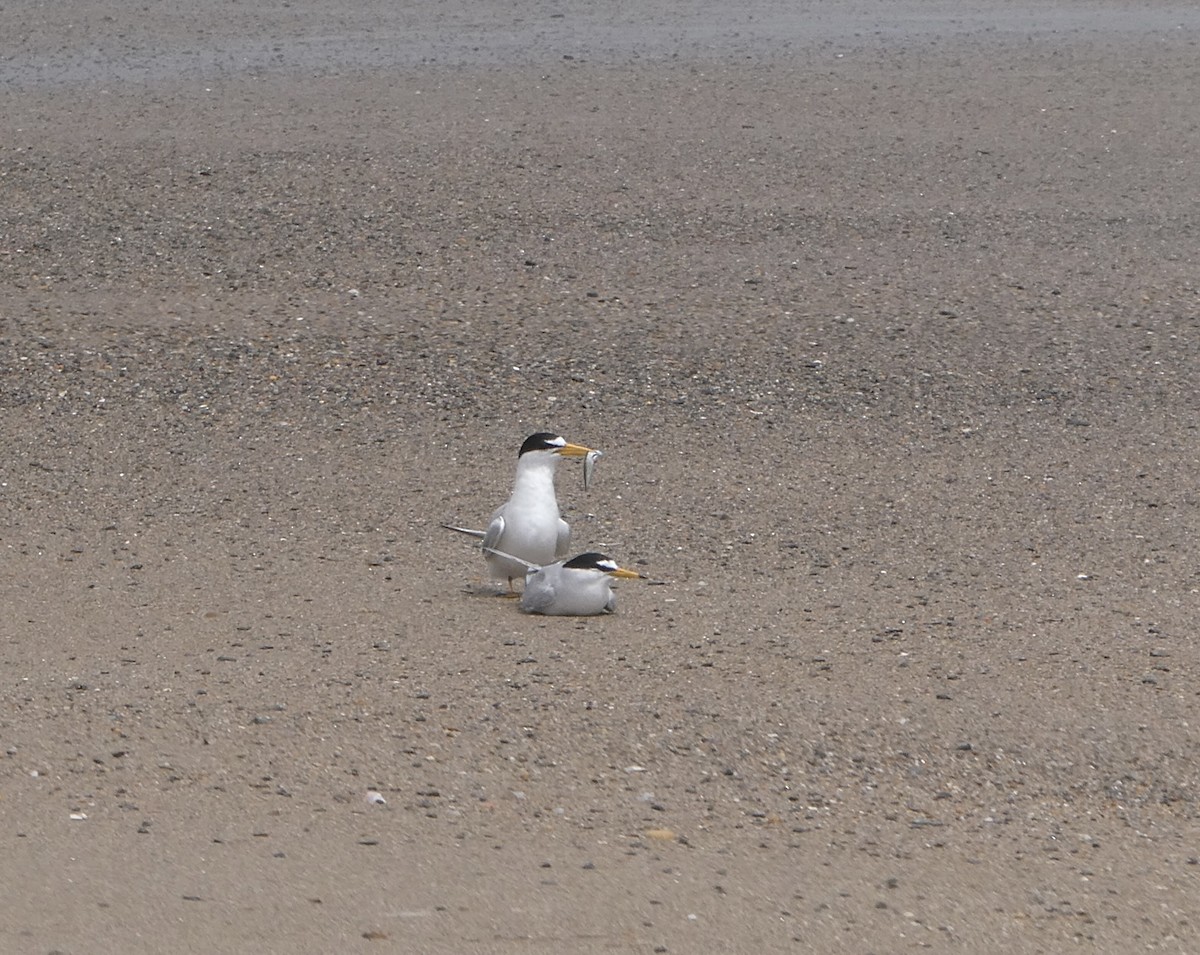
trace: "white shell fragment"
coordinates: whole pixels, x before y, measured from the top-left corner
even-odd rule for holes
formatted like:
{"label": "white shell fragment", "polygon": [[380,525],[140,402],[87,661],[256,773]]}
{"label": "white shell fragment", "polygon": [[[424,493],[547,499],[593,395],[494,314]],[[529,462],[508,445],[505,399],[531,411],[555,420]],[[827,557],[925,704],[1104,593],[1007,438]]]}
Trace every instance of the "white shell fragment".
{"label": "white shell fragment", "polygon": [[584,487],[587,491],[591,486],[596,459],[602,456],[603,452],[596,450],[592,450],[586,455],[583,468],[584,482]]}
{"label": "white shell fragment", "polygon": [[368,790],[366,794],[366,801],[371,804],[384,805],[386,804],[386,800],[380,792],[373,790]]}

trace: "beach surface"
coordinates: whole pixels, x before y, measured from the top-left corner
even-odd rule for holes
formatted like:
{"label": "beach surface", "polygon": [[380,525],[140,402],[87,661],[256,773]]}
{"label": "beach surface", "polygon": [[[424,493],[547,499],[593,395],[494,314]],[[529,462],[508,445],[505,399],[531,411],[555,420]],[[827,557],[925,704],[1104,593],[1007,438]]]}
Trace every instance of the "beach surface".
{"label": "beach surface", "polygon": [[[0,7],[0,952],[45,954],[288,953],[1194,952],[1200,949],[1200,661],[1196,649],[1200,500],[1199,8],[1167,3],[890,2],[384,3],[36,4]],[[508,493],[521,440],[543,429],[606,452],[587,491],[577,463],[560,468],[557,491],[578,550],[600,550],[650,578],[620,583],[618,612],[599,618],[526,617],[488,581],[480,554],[441,522],[480,526]]]}

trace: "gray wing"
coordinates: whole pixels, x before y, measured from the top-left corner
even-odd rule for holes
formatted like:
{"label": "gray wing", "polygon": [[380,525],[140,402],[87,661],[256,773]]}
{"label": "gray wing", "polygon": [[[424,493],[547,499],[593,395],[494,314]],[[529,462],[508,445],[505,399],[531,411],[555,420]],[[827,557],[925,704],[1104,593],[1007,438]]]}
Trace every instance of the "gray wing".
{"label": "gray wing", "polygon": [[499,542],[505,527],[505,522],[502,514],[498,513],[492,518],[487,529],[483,535],[482,546],[485,550],[493,550]]}
{"label": "gray wing", "polygon": [[561,560],[568,556],[571,533],[570,528],[566,521],[560,518],[558,522],[558,529],[555,556],[555,560]]}
{"label": "gray wing", "polygon": [[553,605],[555,597],[553,587],[548,584],[545,573],[542,569],[532,570],[527,574],[524,590],[521,597],[521,609],[528,613],[543,614]]}

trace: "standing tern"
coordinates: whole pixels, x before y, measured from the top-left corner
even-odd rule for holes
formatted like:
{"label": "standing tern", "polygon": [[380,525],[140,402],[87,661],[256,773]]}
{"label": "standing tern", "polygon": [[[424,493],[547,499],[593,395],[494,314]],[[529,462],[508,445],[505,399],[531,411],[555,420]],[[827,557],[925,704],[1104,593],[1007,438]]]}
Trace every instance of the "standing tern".
{"label": "standing tern", "polygon": [[[540,566],[526,561],[515,561],[526,566],[526,580],[520,603],[521,609],[527,613],[547,615],[587,616],[614,612],[616,605],[616,596],[612,589],[615,579],[644,579],[645,575],[620,567],[611,557],[595,552],[586,552],[566,560]],[[516,560],[510,555],[490,551],[496,556]]]}
{"label": "standing tern", "polygon": [[507,580],[510,592],[515,592],[513,580],[525,578],[529,566],[542,567],[566,555],[570,541],[570,526],[561,518],[555,491],[554,478],[561,457],[586,458],[590,462],[600,453],[584,446],[568,443],[562,436],[540,431],[528,437],[520,448],[513,489],[509,499],[494,512],[485,531],[442,525],[449,529],[480,538],[491,576],[500,580]]}

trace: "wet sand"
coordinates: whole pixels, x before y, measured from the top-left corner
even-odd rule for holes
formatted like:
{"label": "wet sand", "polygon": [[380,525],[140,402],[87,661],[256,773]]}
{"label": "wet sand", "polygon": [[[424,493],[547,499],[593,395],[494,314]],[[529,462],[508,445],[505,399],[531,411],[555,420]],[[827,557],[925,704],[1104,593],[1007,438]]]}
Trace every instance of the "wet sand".
{"label": "wet sand", "polygon": [[[682,2],[643,5],[618,24],[585,5],[289,4],[266,11],[214,0],[171,14],[104,1],[78,14],[23,3],[0,10],[0,369],[0,688],[0,950],[31,953],[288,952],[1012,952],[1196,950],[1200,768],[1196,653],[1198,347],[1195,164],[1198,13],[1157,3],[1133,13],[1087,4],[751,3],[740,15]],[[479,525],[507,493],[520,440],[543,428],[605,451],[591,489],[565,464],[557,486],[579,550],[600,549],[653,578],[620,584],[618,613],[588,620],[527,617],[489,591],[481,558],[440,521]]]}

